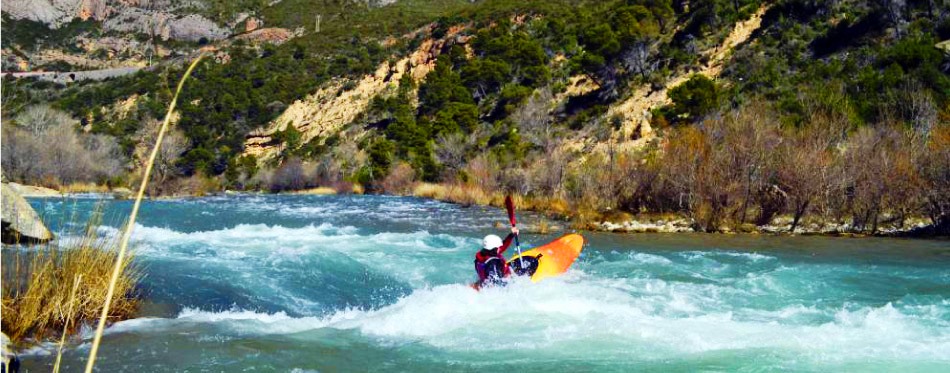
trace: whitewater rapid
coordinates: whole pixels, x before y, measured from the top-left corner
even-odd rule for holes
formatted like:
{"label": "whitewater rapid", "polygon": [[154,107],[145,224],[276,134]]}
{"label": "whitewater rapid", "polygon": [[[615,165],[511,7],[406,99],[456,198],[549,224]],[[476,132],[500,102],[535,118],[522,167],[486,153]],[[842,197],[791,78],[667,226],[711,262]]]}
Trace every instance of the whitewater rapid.
{"label": "whitewater rapid", "polygon": [[[386,197],[250,197],[152,202],[150,217],[134,228],[133,243],[147,274],[143,290],[160,311],[110,326],[103,365],[121,370],[228,369],[235,366],[281,371],[296,369],[335,370],[479,370],[498,366],[538,372],[551,365],[582,370],[625,371],[632,369],[682,370],[905,371],[946,371],[950,364],[950,259],[939,242],[797,238],[723,238],[700,235],[617,236],[584,233],[591,240],[573,269],[564,276],[535,284],[522,280],[477,292],[467,286],[474,279],[472,257],[482,234],[493,232],[500,210],[473,209],[414,199]],[[89,346],[82,338],[68,356],[76,363]],[[539,245],[557,235],[528,235],[522,241]],[[36,352],[32,363],[44,365],[49,359]],[[116,227],[103,227],[100,235],[116,235]],[[891,247],[911,247],[898,256]],[[179,360],[166,366],[170,355]]]}

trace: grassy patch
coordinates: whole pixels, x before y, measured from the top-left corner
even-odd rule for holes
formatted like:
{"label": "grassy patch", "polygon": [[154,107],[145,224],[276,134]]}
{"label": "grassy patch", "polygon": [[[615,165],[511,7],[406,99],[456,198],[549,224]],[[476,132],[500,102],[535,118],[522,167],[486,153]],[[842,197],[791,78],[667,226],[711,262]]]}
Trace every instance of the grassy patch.
{"label": "grassy patch", "polygon": [[[75,333],[82,324],[94,322],[99,316],[107,292],[109,281],[117,255],[117,238],[99,238],[95,230],[97,218],[90,220],[86,233],[82,237],[34,249],[26,249],[19,247],[4,254],[2,301],[2,330],[15,342],[49,340],[65,330],[67,334]],[[141,269],[134,265],[133,256],[127,256],[122,266],[122,274],[117,285],[115,298],[109,314],[109,320],[113,322],[130,318],[135,314],[139,301],[134,292],[137,283],[142,275]],[[80,278],[74,301],[70,302],[73,285]]]}

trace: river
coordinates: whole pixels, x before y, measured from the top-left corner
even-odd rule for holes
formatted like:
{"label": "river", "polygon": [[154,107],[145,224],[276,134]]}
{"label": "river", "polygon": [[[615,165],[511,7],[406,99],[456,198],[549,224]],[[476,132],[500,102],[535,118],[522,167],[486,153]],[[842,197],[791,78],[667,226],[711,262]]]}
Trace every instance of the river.
{"label": "river", "polygon": [[[304,196],[244,195],[144,202],[133,238],[137,260],[147,273],[140,290],[148,297],[141,317],[112,325],[106,332],[97,362],[98,371],[279,371],[283,372],[344,371],[666,371],[851,371],[950,372],[950,243],[943,241],[869,238],[794,237],[691,234],[625,235],[581,232],[589,240],[580,259],[566,275],[538,283],[516,280],[506,287],[475,292],[467,286],[474,278],[472,258],[482,235],[506,233],[493,225],[505,219],[502,209],[466,207],[420,199],[383,196]],[[32,203],[56,231],[64,232],[94,209],[94,199],[32,199]],[[80,371],[89,350],[89,330],[64,353],[64,371]],[[118,223],[131,208],[130,201],[106,201],[103,235],[116,235]],[[49,371],[55,357],[49,345],[21,354],[28,371]],[[565,232],[560,231],[545,235],[522,234],[525,246],[542,244]],[[522,220],[535,223],[538,217],[524,213]]]}

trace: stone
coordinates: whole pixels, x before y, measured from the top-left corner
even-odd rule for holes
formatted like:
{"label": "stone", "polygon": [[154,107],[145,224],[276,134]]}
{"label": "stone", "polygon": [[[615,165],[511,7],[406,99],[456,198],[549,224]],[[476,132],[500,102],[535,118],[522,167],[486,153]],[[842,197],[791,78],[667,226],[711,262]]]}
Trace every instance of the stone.
{"label": "stone", "polygon": [[2,241],[5,243],[40,243],[48,241],[52,239],[53,235],[43,223],[39,216],[28,202],[14,190],[4,183],[2,186]]}
{"label": "stone", "polygon": [[62,193],[56,190],[38,186],[24,185],[10,182],[6,184],[18,194],[23,197],[43,198],[54,197],[61,197]]}
{"label": "stone", "polygon": [[133,197],[133,193],[130,189],[122,187],[112,188],[112,193],[114,198],[117,199],[129,199]]}

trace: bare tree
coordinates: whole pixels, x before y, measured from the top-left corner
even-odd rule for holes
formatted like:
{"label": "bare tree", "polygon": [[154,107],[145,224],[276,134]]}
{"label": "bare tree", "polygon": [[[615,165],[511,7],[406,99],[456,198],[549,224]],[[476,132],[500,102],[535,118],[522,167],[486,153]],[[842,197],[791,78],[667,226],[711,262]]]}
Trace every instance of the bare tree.
{"label": "bare tree", "polygon": [[645,77],[655,71],[657,68],[658,63],[655,61],[650,61],[650,44],[645,41],[639,41],[630,46],[621,56],[621,61],[626,69],[630,72],[640,75],[641,77]]}
{"label": "bare tree", "polygon": [[552,108],[553,94],[550,88],[546,86],[537,91],[522,105],[513,113],[512,118],[518,126],[521,134],[525,140],[541,148],[547,154],[553,151],[557,144],[556,129],[552,124],[550,112]]}
{"label": "bare tree", "polygon": [[443,133],[437,137],[435,147],[435,154],[438,161],[453,171],[458,171],[464,166],[466,155],[468,151],[468,146],[465,135],[461,133]]}
{"label": "bare tree", "polygon": [[778,151],[778,163],[776,180],[793,213],[793,221],[789,232],[794,233],[800,222],[816,199],[828,188],[831,168],[833,160],[833,154],[829,151],[827,141],[806,130],[789,135]]}
{"label": "bare tree", "polygon": [[721,165],[721,172],[735,174],[724,177],[738,181],[739,193],[735,199],[742,201],[733,215],[737,218],[738,223],[742,224],[746,222],[748,210],[753,199],[753,193],[764,189],[766,184],[770,178],[769,171],[775,168],[770,167],[774,160],[774,151],[781,141],[776,124],[769,119],[777,117],[763,102],[753,102],[728,115],[722,123],[722,145],[716,153],[726,155],[725,164]]}
{"label": "bare tree", "polygon": [[61,125],[74,125],[79,123],[68,114],[59,110],[55,109],[48,105],[43,104],[28,107],[15,117],[15,123],[20,127],[34,134],[42,133],[48,129],[57,127]]}
{"label": "bare tree", "polygon": [[411,189],[415,180],[415,171],[407,162],[400,162],[392,168],[387,176],[382,180],[381,185],[382,189],[387,193],[396,194],[407,194]]}
{"label": "bare tree", "polygon": [[355,140],[351,138],[344,138],[342,142],[333,149],[331,153],[333,158],[339,163],[339,169],[341,173],[340,179],[345,180],[352,176],[367,163],[367,156],[365,151],[361,150]]}
{"label": "bare tree", "polygon": [[121,174],[124,160],[114,142],[100,136],[90,135],[80,135],[71,124],[63,123],[50,127],[36,134],[4,124],[3,145],[2,153],[4,173],[13,180],[25,183],[58,186],[78,182],[100,182],[117,175]]}
{"label": "bare tree", "polygon": [[925,150],[920,153],[920,157],[917,163],[924,183],[925,197],[926,201],[925,210],[931,219],[934,226],[944,234],[950,234],[950,126],[943,125],[935,128],[927,143]]}
{"label": "bare tree", "polygon": [[297,157],[291,157],[275,170],[270,182],[270,191],[277,192],[291,190],[301,190],[309,186],[306,174],[302,160]]}
{"label": "bare tree", "polygon": [[11,180],[16,181],[20,181],[27,180],[37,173],[38,163],[36,157],[41,152],[38,148],[38,143],[31,134],[23,130],[16,128],[5,121],[2,125],[2,151],[0,151],[0,155],[2,159],[2,169],[5,176]]}
{"label": "bare tree", "polygon": [[[180,156],[188,149],[188,141],[184,134],[176,128],[172,128],[166,133],[156,158],[154,167],[156,172],[154,175],[155,180],[163,184],[169,176],[178,176],[178,171],[175,165]],[[146,121],[142,128],[135,134],[139,145],[136,152],[140,162],[144,162],[149,153],[153,148],[162,123],[154,119]]]}
{"label": "bare tree", "polygon": [[904,113],[904,117],[911,121],[918,135],[925,139],[929,136],[930,132],[938,120],[938,109],[930,93],[918,82],[916,80],[908,84],[904,90],[909,96],[906,100],[901,100],[906,103],[902,110]]}

